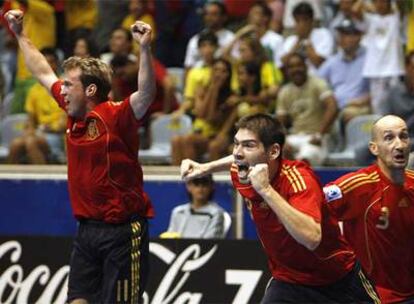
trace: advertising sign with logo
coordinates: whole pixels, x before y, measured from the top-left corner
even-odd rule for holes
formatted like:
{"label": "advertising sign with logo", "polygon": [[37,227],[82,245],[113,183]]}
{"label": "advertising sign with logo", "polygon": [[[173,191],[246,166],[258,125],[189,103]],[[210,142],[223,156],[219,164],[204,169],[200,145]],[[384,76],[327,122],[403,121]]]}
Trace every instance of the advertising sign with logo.
{"label": "advertising sign with logo", "polygon": [[[177,303],[255,303],[260,301],[270,276],[267,269],[267,263],[259,242],[251,240],[207,240],[157,240],[151,240],[150,249],[150,257],[151,269],[150,277],[144,298],[146,304]],[[71,238],[31,237],[0,237],[0,303],[65,303],[69,270],[68,264],[72,242]]]}

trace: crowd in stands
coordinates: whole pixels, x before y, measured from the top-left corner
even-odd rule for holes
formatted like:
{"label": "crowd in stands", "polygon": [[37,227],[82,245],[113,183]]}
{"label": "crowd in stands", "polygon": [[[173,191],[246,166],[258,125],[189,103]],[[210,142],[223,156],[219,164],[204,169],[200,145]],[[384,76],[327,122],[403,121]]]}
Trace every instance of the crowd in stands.
{"label": "crowd in stands", "polygon": [[[405,119],[412,133],[414,129],[414,0],[204,0],[0,0],[0,120],[17,113],[27,113],[27,120],[20,136],[9,143],[0,142],[8,145],[9,155],[2,162],[38,164],[65,162],[65,117],[28,71],[14,39],[2,17],[7,10],[17,8],[25,10],[25,28],[29,37],[55,64],[58,72],[62,61],[70,56],[99,57],[113,69],[111,98],[116,101],[122,101],[137,89],[137,71],[139,67],[139,49],[134,46],[129,28],[135,20],[142,20],[153,27],[153,47],[157,92],[154,102],[144,118],[140,133],[142,150],[151,147],[151,121],[162,115],[170,115],[171,128],[178,128],[180,116],[189,115],[194,123],[191,132],[171,137],[171,157],[166,162],[178,166],[183,159],[214,160],[228,154],[232,147],[234,122],[246,114],[269,113],[279,117],[288,131],[287,142],[284,153],[288,157],[305,160],[316,166],[326,165],[330,154],[345,149],[347,127],[357,117],[388,114],[397,114]],[[171,68],[177,68],[181,73],[173,73]]]}

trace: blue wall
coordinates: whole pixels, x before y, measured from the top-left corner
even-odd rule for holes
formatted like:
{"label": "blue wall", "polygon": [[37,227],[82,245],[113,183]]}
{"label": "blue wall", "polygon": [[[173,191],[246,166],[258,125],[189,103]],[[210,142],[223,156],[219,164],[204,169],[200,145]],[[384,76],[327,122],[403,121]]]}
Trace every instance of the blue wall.
{"label": "blue wall", "polygon": [[[76,222],[72,217],[67,190],[67,180],[0,179],[0,203],[1,207],[0,218],[0,235],[37,235],[70,236],[74,235],[76,230]],[[151,236],[157,236],[167,229],[172,208],[179,204],[187,202],[187,194],[183,182],[173,181],[145,181],[145,189],[151,198],[157,215],[150,223]],[[232,212],[233,189],[228,182],[216,182],[215,200],[228,211]],[[350,170],[330,170],[322,169],[317,171],[323,183],[333,180]],[[244,237],[249,238],[256,238],[255,230],[247,211],[244,217]]]}

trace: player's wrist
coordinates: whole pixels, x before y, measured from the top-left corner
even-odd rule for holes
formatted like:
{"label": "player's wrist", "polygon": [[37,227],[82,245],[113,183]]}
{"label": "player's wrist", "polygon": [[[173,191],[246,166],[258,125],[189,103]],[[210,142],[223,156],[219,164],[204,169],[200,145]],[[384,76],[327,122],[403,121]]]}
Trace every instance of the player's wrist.
{"label": "player's wrist", "polygon": [[265,185],[267,186],[262,187],[259,189],[257,191],[261,197],[265,199],[269,197],[270,197],[273,190],[273,189],[270,185],[270,184]]}
{"label": "player's wrist", "polygon": [[139,47],[140,45],[140,50],[142,51],[146,51],[151,52],[151,45],[149,44],[140,44],[138,41]]}

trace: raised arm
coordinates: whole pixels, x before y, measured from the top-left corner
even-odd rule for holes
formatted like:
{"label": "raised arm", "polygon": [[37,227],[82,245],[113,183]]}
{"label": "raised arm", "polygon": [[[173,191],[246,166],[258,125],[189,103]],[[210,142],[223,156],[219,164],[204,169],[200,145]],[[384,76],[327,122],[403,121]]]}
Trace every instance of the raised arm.
{"label": "raised arm", "polygon": [[19,10],[10,10],[5,14],[5,18],[8,23],[10,28],[14,33],[18,42],[19,46],[24,58],[26,66],[33,75],[44,87],[50,91],[52,84],[58,80],[58,78],[50,66],[45,58],[25,34],[23,28],[23,12]]}
{"label": "raised arm", "polygon": [[151,36],[152,28],[147,24],[141,21],[137,21],[131,26],[131,30],[134,40],[140,44],[140,60],[138,74],[138,90],[130,96],[130,102],[136,118],[139,119],[143,117],[154,98],[155,94],[155,82],[150,43],[151,45]]}
{"label": "raised arm", "polygon": [[229,155],[217,160],[202,164],[189,159],[182,160],[180,171],[181,169],[181,175],[182,179],[186,181],[199,177],[212,173],[217,172],[229,170],[231,166],[234,161],[233,155]]}

